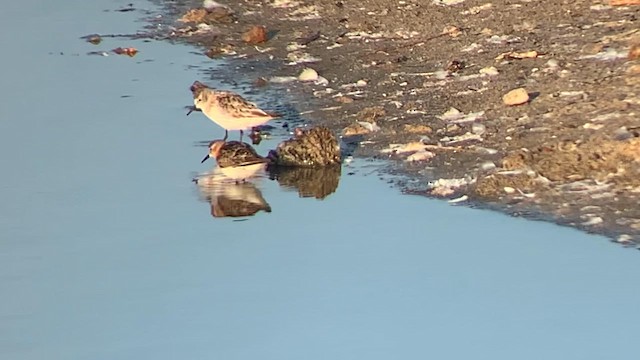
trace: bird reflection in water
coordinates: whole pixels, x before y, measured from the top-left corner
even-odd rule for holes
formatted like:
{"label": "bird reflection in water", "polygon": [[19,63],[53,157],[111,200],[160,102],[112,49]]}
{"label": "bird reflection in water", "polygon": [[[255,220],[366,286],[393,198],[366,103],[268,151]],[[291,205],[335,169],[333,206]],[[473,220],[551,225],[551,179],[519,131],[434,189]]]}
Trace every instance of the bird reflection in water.
{"label": "bird reflection in water", "polygon": [[199,189],[202,199],[210,203],[212,216],[216,218],[223,217],[243,217],[252,216],[260,211],[271,212],[271,207],[264,198],[257,185],[266,178],[277,181],[283,188],[296,190],[301,197],[313,197],[317,199],[323,199],[335,192],[338,186],[341,170],[340,165],[321,167],[284,167],[270,164],[270,159],[258,155],[251,145],[242,142],[234,141],[214,140],[209,145],[209,152],[202,162],[214,157],[217,163],[216,167],[211,171],[200,175],[194,179]]}
{"label": "bird reflection in water", "polygon": [[212,217],[239,217],[252,216],[260,211],[271,212],[271,208],[262,195],[261,191],[250,180],[256,181],[265,177],[265,171],[269,160],[258,155],[250,145],[236,141],[226,142],[222,140],[217,140],[209,143],[209,152],[202,162],[214,157],[218,165],[210,172],[201,175],[194,179],[203,198],[210,203]]}

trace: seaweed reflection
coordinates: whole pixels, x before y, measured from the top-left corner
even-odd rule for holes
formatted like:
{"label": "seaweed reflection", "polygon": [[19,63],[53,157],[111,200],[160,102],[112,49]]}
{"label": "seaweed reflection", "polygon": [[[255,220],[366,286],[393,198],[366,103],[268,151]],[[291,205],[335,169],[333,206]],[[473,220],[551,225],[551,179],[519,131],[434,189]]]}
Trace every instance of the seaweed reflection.
{"label": "seaweed reflection", "polygon": [[323,199],[336,191],[338,186],[341,173],[341,165],[332,165],[334,166],[317,167],[313,168],[301,167],[280,167],[274,166],[269,168],[269,175],[271,179],[275,179],[282,187],[296,190],[301,197],[313,197],[317,199]]}
{"label": "seaweed reflection", "polygon": [[248,166],[226,167],[217,166],[211,171],[200,175],[194,180],[199,190],[201,200],[209,202],[211,215],[215,218],[226,217],[244,217],[253,216],[261,211],[271,213],[271,207],[265,198],[260,188],[261,182],[266,179],[276,180],[282,188],[295,190],[302,197],[311,197],[322,200],[337,190],[341,172],[341,166],[334,166],[314,168],[268,166],[264,164],[255,164]]}

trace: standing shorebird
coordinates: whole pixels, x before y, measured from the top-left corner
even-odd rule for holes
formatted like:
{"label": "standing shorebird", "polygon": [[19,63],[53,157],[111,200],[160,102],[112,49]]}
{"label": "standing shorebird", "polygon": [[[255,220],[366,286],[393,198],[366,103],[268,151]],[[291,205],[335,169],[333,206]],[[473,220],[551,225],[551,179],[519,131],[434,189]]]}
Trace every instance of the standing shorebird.
{"label": "standing shorebird", "polygon": [[227,139],[229,130],[240,130],[240,140],[242,140],[244,130],[250,129],[264,124],[277,116],[260,109],[253,103],[246,100],[241,96],[233,92],[214,90],[196,80],[189,89],[193,92],[194,106],[193,110],[200,110],[211,120],[225,129],[225,135],[223,140]]}

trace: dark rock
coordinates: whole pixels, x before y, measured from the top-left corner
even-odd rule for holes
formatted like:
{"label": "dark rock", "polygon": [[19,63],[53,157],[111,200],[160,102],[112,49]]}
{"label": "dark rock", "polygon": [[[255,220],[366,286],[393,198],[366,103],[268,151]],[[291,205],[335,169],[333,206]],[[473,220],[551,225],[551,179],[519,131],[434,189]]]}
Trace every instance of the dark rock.
{"label": "dark rock", "polygon": [[327,127],[317,127],[307,130],[296,129],[294,138],[284,141],[278,145],[277,149],[270,152],[268,157],[276,164],[282,166],[316,167],[340,164],[340,148],[336,137]]}

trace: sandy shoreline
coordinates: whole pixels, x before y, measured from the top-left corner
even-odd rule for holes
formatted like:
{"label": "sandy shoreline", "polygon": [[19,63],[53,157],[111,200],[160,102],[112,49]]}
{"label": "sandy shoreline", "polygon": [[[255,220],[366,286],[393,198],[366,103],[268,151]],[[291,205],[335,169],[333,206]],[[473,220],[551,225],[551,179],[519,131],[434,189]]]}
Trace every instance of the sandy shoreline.
{"label": "sandy shoreline", "polygon": [[[162,18],[151,20],[155,28],[152,37],[191,43],[209,56],[227,59],[229,67],[213,76],[227,81],[237,75],[255,82],[255,93],[267,88],[291,92],[305,100],[295,105],[309,122],[326,125],[343,135],[343,140],[353,146],[355,156],[391,159],[394,170],[408,176],[401,185],[408,192],[449,199],[537,219],[548,220],[609,236],[622,243],[640,242],[640,60],[633,57],[633,46],[640,43],[640,30],[635,19],[640,15],[640,6],[609,6],[607,1],[574,1],[570,5],[549,1],[463,1],[455,5],[445,5],[432,1],[250,1],[230,5],[230,12],[191,13],[186,22],[176,21],[200,2],[180,4],[159,1],[165,10]],[[267,42],[249,45],[242,40],[242,34],[255,25],[265,26],[271,36]],[[523,88],[527,103],[511,106],[502,97],[511,90]],[[304,83],[294,79],[306,68],[313,68],[321,79]]]}

